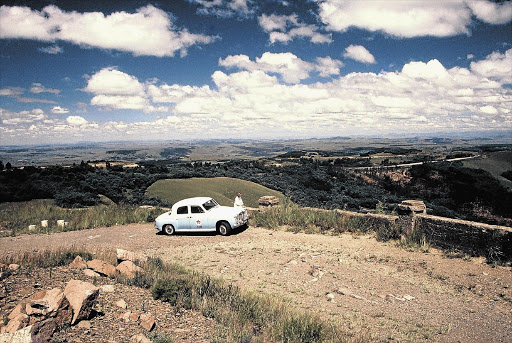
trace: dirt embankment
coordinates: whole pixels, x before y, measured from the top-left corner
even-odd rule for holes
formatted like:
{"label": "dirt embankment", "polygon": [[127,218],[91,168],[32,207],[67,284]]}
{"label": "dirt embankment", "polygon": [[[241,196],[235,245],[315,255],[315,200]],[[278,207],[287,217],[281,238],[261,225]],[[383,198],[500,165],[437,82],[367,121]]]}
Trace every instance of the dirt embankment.
{"label": "dirt embankment", "polygon": [[46,235],[34,235],[0,239],[0,255],[67,246],[114,249],[121,248],[159,257],[224,279],[248,291],[276,294],[288,299],[297,307],[318,313],[326,319],[339,322],[351,333],[369,330],[376,340],[385,339],[405,341],[476,342],[509,342],[512,335],[512,273],[510,267],[491,266],[478,258],[451,258],[432,248],[429,253],[411,252],[397,247],[392,243],[382,243],[369,236],[352,236],[348,234],[339,236],[295,234],[283,231],[272,231],[252,227],[228,237],[213,235],[189,235],[167,236],[157,235],[151,224],[131,225]]}

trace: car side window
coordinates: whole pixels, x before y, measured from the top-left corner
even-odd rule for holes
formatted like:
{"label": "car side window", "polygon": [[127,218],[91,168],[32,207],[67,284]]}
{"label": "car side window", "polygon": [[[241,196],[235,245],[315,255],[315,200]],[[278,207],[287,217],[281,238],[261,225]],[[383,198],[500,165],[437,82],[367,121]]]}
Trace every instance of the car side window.
{"label": "car side window", "polygon": [[191,206],[191,213],[204,213],[203,209],[199,206]]}
{"label": "car side window", "polygon": [[178,208],[176,213],[179,214],[188,214],[188,208],[187,206],[183,206]]}

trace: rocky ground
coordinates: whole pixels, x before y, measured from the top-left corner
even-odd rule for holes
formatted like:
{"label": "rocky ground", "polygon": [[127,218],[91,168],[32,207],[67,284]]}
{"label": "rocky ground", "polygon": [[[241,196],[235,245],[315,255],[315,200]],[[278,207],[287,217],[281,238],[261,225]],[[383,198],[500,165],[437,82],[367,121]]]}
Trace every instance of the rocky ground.
{"label": "rocky ground", "polygon": [[[59,267],[50,269],[18,269],[2,281],[3,291],[3,297],[0,301],[0,314],[3,318],[12,311],[21,299],[27,298],[39,291],[57,288],[64,289],[69,280],[81,280],[92,283],[100,288],[100,292],[90,320],[83,320],[72,326],[66,325],[63,330],[54,334],[53,342],[129,342],[132,337],[139,334],[149,337],[156,335],[163,337],[172,337],[173,342],[210,342],[215,333],[215,321],[205,317],[199,312],[174,308],[167,303],[153,299],[149,291],[135,287],[131,287],[117,283],[110,278],[103,276],[89,277],[84,274],[82,269],[66,267]],[[149,330],[143,326],[140,317],[145,314],[155,318],[155,327]]]}
{"label": "rocky ground", "polygon": [[[295,234],[284,230],[274,231],[252,227],[227,237],[212,235],[185,235],[169,236],[157,235],[152,224],[140,224],[63,233],[0,238],[0,256],[73,244],[80,247],[116,249],[121,248],[159,257],[214,276],[221,277],[249,291],[274,294],[288,299],[297,307],[318,313],[328,320],[339,322],[348,331],[357,336],[358,332],[370,332],[376,340],[394,341],[485,342],[509,342],[512,335],[512,271],[510,266],[490,266],[481,258],[447,254],[431,248],[428,253],[408,251],[398,247],[392,242],[382,243],[369,236],[353,236],[349,234],[338,236]],[[157,319],[157,327],[171,332],[176,342],[185,341],[198,342],[209,338],[215,324],[196,313],[186,312],[175,314],[175,309],[153,300],[146,291],[115,285],[117,291],[103,295],[104,316],[90,320],[91,328],[72,327],[62,335],[80,334],[81,341],[93,341],[91,333],[99,334],[118,325],[130,335],[141,330],[137,323],[119,321],[119,316],[129,310],[133,312],[150,309]],[[26,275],[22,272],[23,284],[18,279],[12,280],[16,292],[33,288],[45,275]],[[128,304],[128,310],[117,309],[113,304],[122,297]],[[100,320],[110,324],[106,327],[98,327]],[[55,269],[51,281],[57,282],[57,274]],[[74,273],[64,268],[57,273]],[[106,340],[121,341],[113,335]],[[191,336],[196,330],[200,336]]]}

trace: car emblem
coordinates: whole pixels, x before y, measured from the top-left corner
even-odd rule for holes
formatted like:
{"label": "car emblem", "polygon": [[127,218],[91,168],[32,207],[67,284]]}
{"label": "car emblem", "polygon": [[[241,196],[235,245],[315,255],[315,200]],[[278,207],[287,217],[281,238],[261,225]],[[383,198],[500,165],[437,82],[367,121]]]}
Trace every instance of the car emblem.
{"label": "car emblem", "polygon": [[197,220],[196,223],[197,228],[201,228],[201,221],[199,220]]}

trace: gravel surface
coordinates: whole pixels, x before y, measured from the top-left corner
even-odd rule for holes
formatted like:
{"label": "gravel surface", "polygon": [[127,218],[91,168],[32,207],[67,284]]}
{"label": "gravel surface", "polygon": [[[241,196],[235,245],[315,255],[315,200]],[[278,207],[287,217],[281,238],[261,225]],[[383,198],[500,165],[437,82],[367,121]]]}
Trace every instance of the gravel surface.
{"label": "gravel surface", "polygon": [[328,320],[337,321],[351,333],[370,332],[376,340],[460,342],[512,342],[512,274],[510,266],[489,266],[482,258],[452,258],[433,248],[428,253],[412,252],[398,247],[392,242],[382,243],[369,236],[354,236],[347,234],[339,236],[296,234],[282,230],[274,231],[252,227],[227,237],[215,235],[181,235],[171,236],[157,235],[152,224],[136,224],[47,235],[30,235],[0,238],[0,255],[74,245],[78,247],[115,249],[120,248],[144,253],[225,279],[245,290],[279,295],[288,299],[297,307],[316,312]]}

